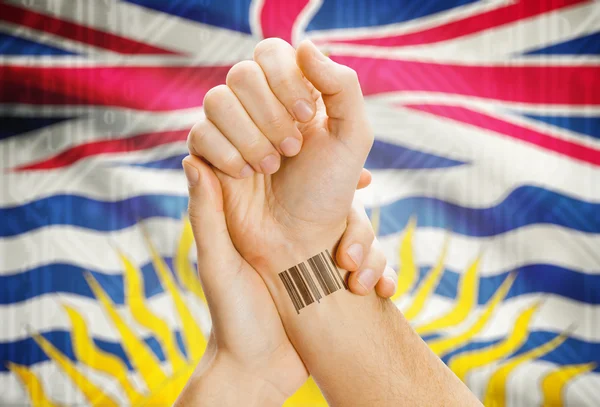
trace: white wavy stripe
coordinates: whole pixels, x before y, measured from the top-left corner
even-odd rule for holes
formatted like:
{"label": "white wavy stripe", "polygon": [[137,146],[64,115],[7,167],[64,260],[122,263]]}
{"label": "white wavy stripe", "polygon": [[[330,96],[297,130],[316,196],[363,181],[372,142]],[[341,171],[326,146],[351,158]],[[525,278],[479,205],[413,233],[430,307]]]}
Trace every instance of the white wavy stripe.
{"label": "white wavy stripe", "polygon": [[[587,274],[600,274],[600,257],[596,248],[600,247],[600,235],[589,234],[551,225],[533,224],[491,237],[473,237],[454,234],[450,234],[448,249],[444,264],[449,269],[458,273],[463,273],[481,253],[479,276],[494,276],[530,264],[551,264]],[[415,262],[419,265],[433,265],[437,262],[448,233],[444,230],[436,228],[420,227],[414,233],[413,247]],[[404,231],[378,238],[390,265],[397,269],[399,262],[399,250],[401,239],[404,235]]]}
{"label": "white wavy stripe", "polygon": [[[543,397],[541,386],[541,379],[547,374],[555,371],[559,366],[546,361],[536,360],[521,364],[512,372],[507,381],[507,391],[506,406],[511,407],[529,407],[542,405]],[[581,375],[568,382],[563,391],[564,406],[593,407],[598,405],[597,389],[600,385],[600,374],[594,372]],[[502,362],[497,362],[471,372],[467,379],[467,385],[480,400],[484,398],[488,383],[493,373],[502,366]]]}
{"label": "white wavy stripe", "polygon": [[323,0],[310,0],[298,15],[293,25],[292,30],[292,45],[296,47],[303,40],[306,35],[306,29],[310,22],[313,18],[318,12],[323,3]]}
{"label": "white wavy stripe", "polygon": [[[170,195],[187,196],[188,192],[185,178],[181,170],[168,170],[128,166],[124,164],[128,161],[147,162],[150,151],[146,151],[144,155],[135,155],[129,154],[110,157],[111,162],[99,158],[84,160],[69,167],[48,171],[30,171],[5,173],[0,179],[0,189],[4,191],[0,199],[0,208],[20,205],[55,195],[67,194],[76,195],[107,202],[119,201],[141,195],[165,194]],[[170,145],[168,149],[163,146],[152,151],[154,155],[153,160],[164,157],[155,157],[160,154],[167,157],[187,152],[184,142],[177,146]],[[123,161],[121,166],[113,161]]]}
{"label": "white wavy stripe", "polygon": [[[139,222],[131,227],[113,232],[100,232],[72,226],[55,225],[34,230],[26,234],[13,237],[0,239],[0,275],[8,275],[52,263],[66,263],[105,273],[121,274],[123,267],[116,250],[121,251],[137,265],[149,263],[151,258],[144,239],[143,230],[147,231],[159,253],[164,257],[172,257],[176,252],[176,247],[183,225],[182,220],[163,218],[151,218]],[[190,259],[197,258],[194,245],[189,255]]]}
{"label": "white wavy stripe", "polygon": [[[57,10],[54,2],[28,3],[28,7],[42,13],[58,16],[62,19],[70,21],[152,45],[189,55],[197,56],[211,64],[228,63],[242,59],[251,58],[253,49],[257,39],[247,34],[194,21],[179,17],[134,4],[117,0],[109,0],[100,2],[92,0],[74,2]],[[22,6],[22,0],[10,0],[14,3]],[[120,55],[121,60],[129,59],[129,55]]]}
{"label": "white wavy stripe", "polygon": [[[393,142],[417,150],[470,163],[471,170],[488,174],[488,182],[502,184],[506,192],[510,186],[522,184],[536,185],[589,201],[600,202],[600,184],[594,181],[600,176],[600,168],[501,134],[430,114],[400,107],[389,107],[382,103],[369,103],[367,108],[374,132],[379,140]],[[446,172],[461,171],[461,167],[447,168]],[[470,184],[462,184],[463,190]]]}
{"label": "white wavy stripe", "polygon": [[397,23],[367,27],[343,28],[324,30],[316,30],[307,32],[308,38],[312,40],[326,40],[344,38],[350,38],[354,39],[398,35],[406,34],[428,29],[462,19],[488,11],[500,8],[512,2],[509,0],[489,0],[485,1],[481,1],[456,7],[447,10]]}
{"label": "white wavy stripe", "polygon": [[[0,329],[0,344],[25,339],[33,333],[62,330],[71,332],[72,326],[63,305],[73,307],[82,314],[88,326],[89,335],[97,339],[113,342],[120,342],[121,338],[118,332],[102,308],[98,300],[69,293],[53,293],[39,296],[23,302],[0,305],[0,315],[5,322]],[[164,292],[147,299],[146,304],[152,312],[166,322],[171,330],[181,330],[181,325],[177,311],[169,294]],[[210,317],[207,307],[191,294],[185,292],[184,296],[187,304],[206,336],[210,331]],[[154,334],[136,322],[127,306],[118,304],[119,313],[128,326],[134,330],[138,337],[145,338]]]}
{"label": "white wavy stripe", "polygon": [[[385,47],[344,44],[323,44],[323,50],[340,55],[349,55],[379,58],[430,61],[467,64],[502,63],[510,59],[511,63],[540,64],[567,64],[571,65],[590,64],[597,65],[600,59],[593,56],[567,56],[545,55],[519,56],[519,54],[594,33],[600,28],[598,7],[592,1],[584,4],[499,26],[457,38],[435,43],[396,47]],[[327,39],[334,39],[335,35],[329,35]]]}
{"label": "white wavy stripe", "polygon": [[[473,337],[472,341],[489,341],[506,337],[513,329],[514,322],[521,312],[540,301],[540,307],[530,323],[529,331],[545,331],[559,333],[568,330],[569,336],[583,341],[600,343],[600,327],[597,323],[600,317],[600,305],[587,304],[549,293],[526,293],[503,301],[495,311],[483,330]],[[411,323],[417,327],[423,324],[443,315],[452,309],[456,300],[434,294],[429,297],[424,309]],[[484,305],[475,307],[464,322],[436,332],[446,335],[453,336],[466,331],[471,327],[484,311]],[[412,298],[408,295],[397,301],[399,308],[404,311]]]}
{"label": "white wavy stripe", "polygon": [[[122,109],[104,108],[85,109],[85,113],[79,113],[82,117],[61,122],[0,141],[0,152],[3,156],[2,167],[11,168],[50,158],[70,148],[86,143],[107,140],[129,138],[142,134],[167,131],[191,129],[194,123],[204,116],[202,108],[195,108],[163,113],[149,113]],[[26,115],[21,109],[12,109],[18,115],[25,118],[40,112],[33,110]]]}

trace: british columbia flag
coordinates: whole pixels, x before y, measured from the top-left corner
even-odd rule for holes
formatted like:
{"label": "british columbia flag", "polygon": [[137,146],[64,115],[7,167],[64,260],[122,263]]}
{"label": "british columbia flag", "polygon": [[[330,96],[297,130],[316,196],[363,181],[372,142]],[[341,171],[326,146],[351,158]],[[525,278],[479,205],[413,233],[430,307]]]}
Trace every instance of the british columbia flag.
{"label": "british columbia flag", "polygon": [[[390,262],[399,273],[398,291],[393,299],[423,338],[487,406],[600,406],[600,2],[587,0],[10,0],[0,2],[0,293],[0,405],[171,405],[205,348],[210,321],[202,290],[195,276],[191,230],[186,219],[187,190],[181,166],[188,131],[201,116],[205,91],[224,81],[229,67],[252,56],[253,47],[263,38],[280,37],[294,44],[308,37],[333,59],[358,71],[376,140],[365,166],[373,172],[373,185],[360,192]],[[285,404],[290,407],[327,405],[311,380]]]}

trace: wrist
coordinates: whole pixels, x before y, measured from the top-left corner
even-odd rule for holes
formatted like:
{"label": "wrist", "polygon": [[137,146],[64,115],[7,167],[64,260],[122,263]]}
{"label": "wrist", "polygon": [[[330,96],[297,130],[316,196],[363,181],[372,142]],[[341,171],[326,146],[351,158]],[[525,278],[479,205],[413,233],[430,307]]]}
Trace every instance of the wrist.
{"label": "wrist", "polygon": [[282,406],[287,397],[271,383],[237,363],[234,358],[228,357],[224,351],[217,351],[206,360],[203,359],[183,392],[193,393],[194,397],[187,395],[186,399],[195,401],[182,403],[178,405],[225,406],[236,406],[240,405],[251,406]]}

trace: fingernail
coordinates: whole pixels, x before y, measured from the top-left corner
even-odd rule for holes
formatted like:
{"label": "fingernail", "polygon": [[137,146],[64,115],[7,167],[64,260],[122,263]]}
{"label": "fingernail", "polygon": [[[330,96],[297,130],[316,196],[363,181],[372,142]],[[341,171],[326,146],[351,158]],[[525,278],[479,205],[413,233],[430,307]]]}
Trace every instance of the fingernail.
{"label": "fingernail", "polygon": [[301,122],[307,122],[312,119],[314,112],[312,106],[305,100],[301,99],[296,101],[293,107],[293,112],[297,120]]}
{"label": "fingernail", "polygon": [[363,254],[363,250],[362,245],[356,243],[352,245],[347,249],[347,253],[352,260],[356,265],[356,266],[360,266],[362,264]]}
{"label": "fingernail", "polygon": [[260,166],[264,174],[272,174],[276,172],[278,170],[279,166],[279,157],[273,154],[271,154],[267,156],[260,162]]}
{"label": "fingernail", "polygon": [[189,188],[194,186],[198,183],[199,177],[199,171],[194,167],[190,164],[188,163],[184,160],[182,163],[185,175],[187,179],[188,184]]}
{"label": "fingernail", "polygon": [[246,164],[243,168],[240,173],[240,177],[242,178],[246,178],[252,175],[254,172],[253,168],[248,164]]}
{"label": "fingernail", "polygon": [[365,269],[361,271],[360,271],[357,277],[359,284],[368,291],[369,291],[373,288],[376,283],[376,277],[375,272],[371,269]]}
{"label": "fingernail", "polygon": [[284,155],[289,157],[294,156],[299,153],[299,152],[301,148],[301,141],[294,137],[287,137],[281,142],[280,146],[281,150],[284,154]]}

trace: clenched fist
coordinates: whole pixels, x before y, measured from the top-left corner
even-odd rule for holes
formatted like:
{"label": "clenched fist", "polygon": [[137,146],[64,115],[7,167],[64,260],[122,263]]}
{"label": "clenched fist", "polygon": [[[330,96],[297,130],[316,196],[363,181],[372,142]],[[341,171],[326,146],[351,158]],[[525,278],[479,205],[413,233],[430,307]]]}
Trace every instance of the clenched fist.
{"label": "clenched fist", "polygon": [[[255,49],[253,61],[240,62],[233,67],[227,77],[227,85],[218,86],[207,93],[204,106],[206,118],[195,126],[190,134],[188,145],[192,155],[202,157],[215,167],[214,173],[199,159],[191,157],[185,159],[186,172],[198,171],[200,177],[218,177],[214,198],[222,205],[232,241],[240,253],[261,275],[267,284],[275,283],[277,273],[325,249],[331,249],[342,236],[351,207],[356,186],[360,184],[362,169],[373,140],[363,105],[363,98],[356,73],[350,68],[337,64],[325,56],[310,42],[303,42],[296,50],[282,40],[270,39],[261,42]],[[343,240],[337,253],[337,261],[343,268],[353,271],[363,262],[362,269],[350,276],[349,284],[352,291],[366,294],[381,277],[372,270],[381,268],[382,257],[361,259],[368,247],[348,247]],[[384,278],[381,284],[385,291],[393,290],[393,280]],[[193,219],[195,200],[190,199],[190,215]]]}

